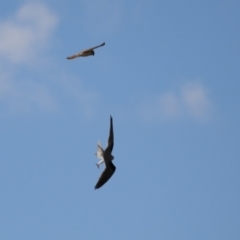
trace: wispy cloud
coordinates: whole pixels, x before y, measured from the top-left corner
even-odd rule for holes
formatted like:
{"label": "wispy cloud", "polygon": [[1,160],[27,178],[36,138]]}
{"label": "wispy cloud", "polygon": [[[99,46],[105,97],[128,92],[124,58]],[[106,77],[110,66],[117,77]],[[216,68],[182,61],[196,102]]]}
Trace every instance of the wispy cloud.
{"label": "wispy cloud", "polygon": [[178,89],[178,91],[169,92],[158,95],[160,96],[151,97],[143,103],[141,105],[139,109],[140,114],[144,119],[152,121],[171,120],[178,119],[184,117],[192,117],[198,120],[207,120],[210,115],[211,104],[208,96],[208,92],[206,88],[201,84],[197,82],[192,82],[184,85]]}
{"label": "wispy cloud", "polygon": [[184,85],[181,90],[181,95],[182,101],[185,107],[189,114],[199,119],[205,119],[208,115],[210,108],[210,102],[208,98],[208,94],[206,88],[204,88],[201,84],[197,83],[189,83],[185,85]]}
{"label": "wispy cloud", "polygon": [[16,14],[4,21],[0,21],[0,61],[1,65],[0,70],[0,97],[1,105],[5,107],[11,112],[24,112],[35,109],[39,109],[45,111],[52,111],[56,109],[57,105],[53,97],[49,88],[43,82],[39,83],[35,80],[35,74],[40,75],[33,70],[32,73],[21,75],[18,70],[23,69],[27,67],[26,71],[29,71],[33,63],[38,61],[40,58],[45,56],[46,48],[51,38],[51,33],[56,26],[58,21],[57,16],[44,5],[39,3],[28,3],[20,8],[16,13]]}
{"label": "wispy cloud", "polygon": [[[0,102],[1,108],[5,108],[12,113],[39,111],[53,112],[61,108],[66,103],[60,100],[64,97],[75,102],[81,109],[84,115],[89,116],[93,114],[96,95],[83,87],[79,79],[75,80],[74,76],[70,73],[65,72],[60,66],[56,66],[58,61],[55,62],[51,61],[54,57],[48,55],[48,47],[53,39],[53,33],[57,26],[58,20],[57,14],[50,10],[45,4],[39,3],[29,3],[22,6],[16,13],[6,20],[0,22]],[[51,71],[49,71],[48,63],[52,64]],[[38,61],[42,59],[45,61]]]}
{"label": "wispy cloud", "polygon": [[[81,85],[79,79],[76,82],[72,76],[69,80],[69,74],[61,71],[59,65],[50,70],[46,63],[47,61],[43,61],[37,69],[33,66],[33,62],[37,64],[43,59],[48,59],[47,48],[52,39],[52,36],[58,22],[58,18],[56,14],[51,11],[46,5],[39,3],[28,3],[20,8],[13,17],[4,21],[0,21],[0,63],[2,63],[0,67],[0,104],[2,108],[13,113],[39,111],[48,111],[52,112],[60,108],[62,96],[69,97],[79,105],[83,113],[87,116],[91,115],[94,110],[95,94],[87,90]],[[17,70],[12,70],[17,68],[21,70],[27,67],[28,71],[23,75]],[[52,88],[53,86],[60,91],[60,95]]]}
{"label": "wispy cloud", "polygon": [[41,52],[43,48],[47,46],[51,33],[57,24],[58,20],[55,14],[48,9],[45,5],[38,3],[29,3],[20,8],[15,15],[11,18],[5,21],[0,22],[0,58],[9,61],[13,63],[23,63],[25,62],[30,63],[33,59],[37,58],[42,55]]}
{"label": "wispy cloud", "polygon": [[53,111],[57,109],[57,105],[55,100],[50,93],[48,88],[42,84],[39,84],[32,81],[28,81],[20,79],[19,83],[15,82],[12,78],[6,75],[0,75],[0,99],[2,103],[6,106],[9,111],[13,113],[24,112],[28,111],[32,109],[40,109],[44,111]]}

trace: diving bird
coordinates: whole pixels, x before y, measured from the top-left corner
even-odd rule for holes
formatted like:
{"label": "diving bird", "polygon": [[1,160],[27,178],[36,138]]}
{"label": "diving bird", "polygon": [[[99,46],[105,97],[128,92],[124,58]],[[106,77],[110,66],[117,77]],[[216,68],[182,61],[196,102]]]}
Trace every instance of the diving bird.
{"label": "diving bird", "polygon": [[84,50],[78,53],[71,56],[68,56],[67,59],[69,60],[74,59],[78,57],[84,57],[88,56],[93,55],[95,54],[93,50],[100,47],[105,45],[105,42],[100,45]]}
{"label": "diving bird", "polygon": [[100,160],[97,165],[99,166],[101,163],[105,162],[105,168],[100,177],[95,187],[95,189],[97,189],[104,185],[111,177],[114,173],[116,168],[112,162],[112,161],[114,158],[111,153],[112,153],[113,148],[114,144],[113,122],[111,115],[110,118],[110,130],[109,135],[107,148],[104,151],[99,140],[98,144],[98,147],[96,155]]}

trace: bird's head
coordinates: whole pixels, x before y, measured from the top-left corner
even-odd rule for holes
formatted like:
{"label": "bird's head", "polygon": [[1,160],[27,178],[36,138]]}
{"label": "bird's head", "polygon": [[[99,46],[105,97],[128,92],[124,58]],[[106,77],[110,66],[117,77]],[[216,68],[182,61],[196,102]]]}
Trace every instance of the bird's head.
{"label": "bird's head", "polygon": [[92,49],[92,54],[94,57],[95,53]]}

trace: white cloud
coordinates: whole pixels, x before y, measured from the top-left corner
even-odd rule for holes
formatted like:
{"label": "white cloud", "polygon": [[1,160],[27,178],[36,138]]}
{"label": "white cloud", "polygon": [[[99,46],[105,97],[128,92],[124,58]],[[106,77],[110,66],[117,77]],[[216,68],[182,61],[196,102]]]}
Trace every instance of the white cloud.
{"label": "white cloud", "polygon": [[[16,68],[16,64],[20,66],[23,70],[26,64],[29,69],[33,62],[37,62],[39,58],[44,57],[45,50],[50,40],[51,33],[57,23],[57,16],[49,10],[45,5],[38,3],[30,3],[23,6],[17,11],[15,15],[8,19],[0,22],[0,93],[0,100],[2,105],[12,112],[25,112],[34,109],[40,109],[44,111],[50,111],[55,110],[57,106],[56,102],[52,96],[47,84],[42,83],[37,83],[35,75],[40,75],[33,70],[31,76],[28,74],[21,75]],[[26,80],[25,75],[28,76]]]}
{"label": "white cloud", "polygon": [[71,74],[67,73],[54,61],[48,60],[54,58],[47,55],[47,48],[51,42],[52,38],[52,34],[58,22],[58,17],[46,5],[38,3],[30,3],[23,6],[11,17],[4,21],[0,21],[0,106],[13,113],[39,111],[54,111],[62,106],[66,106],[64,101],[60,100],[64,97],[69,98],[72,104],[73,100],[83,113],[87,116],[91,116],[94,111],[94,106],[97,95],[85,89],[79,82],[79,78],[76,80]]}
{"label": "white cloud", "polygon": [[38,3],[29,3],[20,8],[16,14],[9,20],[4,21],[0,23],[0,57],[5,60],[15,63],[30,62],[35,58],[41,57],[41,52],[43,48],[47,46],[51,33],[56,25],[58,21],[56,15],[49,10],[45,5]]}
{"label": "white cloud", "polygon": [[192,117],[198,120],[207,120],[210,114],[210,110],[211,106],[208,96],[206,88],[199,83],[193,82],[192,83],[188,83],[184,85],[176,92],[171,92],[165,93],[159,96],[153,97],[149,97],[147,101],[140,106],[140,114],[144,119],[152,121],[159,120],[169,120],[178,119],[184,117]]}
{"label": "white cloud", "polygon": [[182,87],[182,100],[185,105],[186,108],[191,115],[197,118],[199,118],[203,119],[207,117],[210,107],[210,103],[207,95],[207,91],[203,86],[198,83],[190,83]]}

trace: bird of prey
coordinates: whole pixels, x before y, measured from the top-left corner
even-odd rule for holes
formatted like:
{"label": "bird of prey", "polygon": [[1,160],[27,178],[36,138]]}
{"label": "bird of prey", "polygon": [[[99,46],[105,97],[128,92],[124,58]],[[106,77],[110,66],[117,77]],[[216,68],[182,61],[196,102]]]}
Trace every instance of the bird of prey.
{"label": "bird of prey", "polygon": [[105,45],[105,42],[100,45],[84,50],[78,53],[71,56],[68,56],[67,59],[69,60],[74,59],[78,57],[84,57],[88,56],[93,55],[95,54],[93,50],[97,48]]}
{"label": "bird of prey", "polygon": [[101,163],[105,162],[105,168],[100,177],[95,187],[95,189],[97,189],[104,185],[111,177],[114,173],[116,168],[112,162],[112,161],[114,158],[111,153],[112,153],[113,148],[114,144],[113,122],[111,115],[110,117],[110,130],[109,135],[107,148],[104,151],[103,149],[100,142],[98,142],[98,147],[96,155],[99,159],[101,159],[97,165],[99,166]]}

